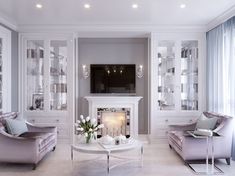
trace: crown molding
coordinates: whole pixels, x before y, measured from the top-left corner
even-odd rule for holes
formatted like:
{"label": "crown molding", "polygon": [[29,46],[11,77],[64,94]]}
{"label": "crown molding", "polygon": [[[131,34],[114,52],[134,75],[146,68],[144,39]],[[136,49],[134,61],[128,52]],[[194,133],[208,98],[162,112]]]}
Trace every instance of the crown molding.
{"label": "crown molding", "polygon": [[209,23],[207,25],[207,31],[209,31],[219,25],[227,20],[232,17],[235,16],[235,5],[233,6],[220,15],[214,19]]}
{"label": "crown molding", "polygon": [[18,29],[18,27],[16,21],[8,17],[7,16],[0,12],[0,23],[9,28],[10,29],[17,31]]}
{"label": "crown molding", "polygon": [[115,24],[81,24],[79,25],[19,25],[18,27],[18,31],[22,33],[33,32],[40,32],[38,33],[47,32],[62,32],[81,33],[79,34],[88,33],[93,33],[97,32],[101,33],[108,32],[112,33],[117,32],[134,32],[138,33],[147,34],[150,32],[160,32],[164,33],[171,32],[206,32],[206,26],[202,25],[195,26],[179,25],[160,25],[142,24],[126,25],[128,24],[123,25]]}

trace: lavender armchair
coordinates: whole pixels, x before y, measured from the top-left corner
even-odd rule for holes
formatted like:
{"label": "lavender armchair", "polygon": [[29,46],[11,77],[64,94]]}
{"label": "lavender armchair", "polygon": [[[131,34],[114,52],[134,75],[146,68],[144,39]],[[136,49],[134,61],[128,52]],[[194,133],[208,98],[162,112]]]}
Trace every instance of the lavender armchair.
{"label": "lavender armchair", "polygon": [[33,164],[33,169],[35,169],[40,160],[49,152],[56,149],[55,148],[57,143],[57,131],[56,127],[38,127],[33,125],[29,123],[27,123],[28,130],[29,131],[17,137],[7,133],[5,126],[4,119],[9,118],[15,118],[17,117],[17,113],[13,112],[12,113],[8,113],[1,115],[0,116],[0,162],[22,163],[26,163]]}
{"label": "lavender armchair", "polygon": [[[170,129],[168,133],[168,141],[170,148],[173,148],[182,158],[185,162],[193,160],[197,160],[206,159],[206,139],[197,139],[187,135],[186,131],[189,130],[194,130],[197,122],[193,122],[195,123],[180,125],[169,125]],[[217,117],[218,119],[216,127],[213,131],[220,135],[220,137],[214,137],[213,141],[214,143],[214,155],[215,159],[226,159],[227,164],[229,165],[230,163],[232,145],[233,127],[232,118],[228,116],[223,115],[209,112],[204,112],[204,115],[208,118]]]}

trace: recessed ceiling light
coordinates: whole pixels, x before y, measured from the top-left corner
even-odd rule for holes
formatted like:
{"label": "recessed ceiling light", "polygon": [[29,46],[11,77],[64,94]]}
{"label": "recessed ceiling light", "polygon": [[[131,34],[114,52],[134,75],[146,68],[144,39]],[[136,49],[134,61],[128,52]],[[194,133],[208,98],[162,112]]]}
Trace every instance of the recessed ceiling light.
{"label": "recessed ceiling light", "polygon": [[89,9],[90,9],[91,5],[90,7],[90,4],[84,4],[84,8]]}
{"label": "recessed ceiling light", "polygon": [[132,7],[133,9],[137,9],[139,7],[138,4],[132,4]]}
{"label": "recessed ceiling light", "polygon": [[42,4],[38,4],[40,3],[36,4],[36,8],[41,9],[43,7]]}
{"label": "recessed ceiling light", "polygon": [[182,4],[181,3],[180,8],[184,9],[186,6],[186,4]]}

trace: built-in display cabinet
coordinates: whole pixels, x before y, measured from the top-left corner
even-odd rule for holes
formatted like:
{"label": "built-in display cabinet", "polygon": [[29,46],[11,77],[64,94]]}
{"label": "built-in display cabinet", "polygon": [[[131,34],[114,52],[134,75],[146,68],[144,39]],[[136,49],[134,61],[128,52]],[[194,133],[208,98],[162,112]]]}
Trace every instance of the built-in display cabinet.
{"label": "built-in display cabinet", "polygon": [[162,138],[166,138],[167,131],[170,124],[187,123],[191,122],[198,117],[205,108],[205,99],[203,99],[205,92],[204,93],[205,85],[204,75],[205,57],[204,47],[205,41],[205,37],[203,33],[193,34],[194,33],[188,34],[170,34],[156,33],[151,36],[152,41],[151,45],[151,92],[152,96],[151,105],[151,134],[155,137]]}
{"label": "built-in display cabinet", "polygon": [[[205,108],[205,87],[206,83],[205,78],[205,33],[201,32],[195,33],[190,33],[177,32],[173,33],[151,33],[149,46],[148,71],[148,99],[150,100],[147,114],[148,118],[148,129],[151,136],[156,139],[166,139],[166,135],[168,130],[168,125],[181,123],[190,123],[200,115]],[[75,98],[79,91],[77,88],[86,85],[81,85],[85,79],[77,83],[74,79],[82,77],[79,65],[75,65],[74,51],[76,51],[76,58],[79,63],[79,49],[74,46],[73,39],[70,35],[40,34],[28,34],[20,34],[20,78],[20,111],[27,120],[38,125],[53,125],[58,126],[59,139],[72,139],[74,119],[76,119],[75,114],[76,105]],[[75,84],[80,84],[80,86],[76,86]]]}
{"label": "built-in display cabinet", "polygon": [[0,114],[11,111],[11,31],[5,28],[0,26]]}
{"label": "built-in display cabinet", "polygon": [[[69,105],[73,104],[68,101],[69,94],[67,90],[72,89],[73,77],[73,46],[72,37],[65,35],[52,37],[54,36],[22,34],[21,37],[21,57],[22,63],[21,67],[22,71],[22,83],[21,87],[22,95],[21,99],[22,103],[21,109],[25,118],[30,122],[39,125],[47,125],[45,126],[56,125],[58,128],[58,138],[69,139],[70,132],[69,123],[71,119],[69,117]],[[72,96],[72,91],[70,91],[70,96]]]}

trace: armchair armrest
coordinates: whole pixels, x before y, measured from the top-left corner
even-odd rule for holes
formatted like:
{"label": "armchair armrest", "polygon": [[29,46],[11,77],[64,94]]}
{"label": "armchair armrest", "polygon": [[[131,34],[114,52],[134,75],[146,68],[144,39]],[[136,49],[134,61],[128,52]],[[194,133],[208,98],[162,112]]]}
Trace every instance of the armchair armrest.
{"label": "armchair armrest", "polygon": [[185,131],[194,130],[196,126],[196,123],[198,122],[192,122],[194,123],[180,124],[176,124],[168,125],[170,131]]}
{"label": "armchair armrest", "polygon": [[[14,136],[3,131],[0,131],[0,142],[1,140],[0,146],[1,150],[5,145],[6,149],[9,147],[14,147],[17,146],[17,148],[21,148],[19,147],[22,146],[28,145],[32,147],[38,147],[35,145],[37,142],[38,138],[29,138]],[[10,143],[12,145],[10,146],[9,145]],[[7,143],[8,145],[6,145]]]}
{"label": "armchair armrest", "polygon": [[6,132],[1,130],[0,133],[0,140],[2,138],[11,140],[20,141],[28,140],[28,138],[21,137],[17,136],[12,136],[14,135],[9,134]]}
{"label": "armchair armrest", "polygon": [[39,149],[39,138],[29,138],[19,137],[13,136],[3,131],[0,131],[0,162],[11,162],[30,163],[37,163],[37,157]]}
{"label": "armchair armrest", "polygon": [[57,133],[57,127],[53,126],[47,126],[45,127],[41,126],[37,126],[32,124],[28,122],[26,122],[28,129],[30,132],[44,132],[53,133]]}

